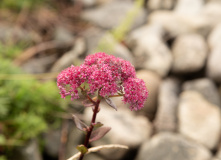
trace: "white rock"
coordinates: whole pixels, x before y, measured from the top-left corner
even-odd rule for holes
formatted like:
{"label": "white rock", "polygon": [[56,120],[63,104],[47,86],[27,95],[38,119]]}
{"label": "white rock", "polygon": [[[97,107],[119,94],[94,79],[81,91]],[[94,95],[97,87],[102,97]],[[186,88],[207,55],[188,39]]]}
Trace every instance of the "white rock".
{"label": "white rock", "polygon": [[[76,147],[81,144],[83,144],[85,136],[83,132],[78,129],[77,128],[73,121],[71,124],[69,124],[67,139],[66,147],[65,152],[65,158],[67,159],[71,157],[75,154],[79,152],[78,151]],[[60,140],[59,138],[59,142],[60,144]],[[58,151],[57,155],[59,153]]]}
{"label": "white rock", "polygon": [[166,9],[172,9],[174,7],[175,3],[177,0],[165,0],[167,1],[163,0],[148,0],[147,3],[147,7],[149,10],[153,10]]}
{"label": "white rock", "polygon": [[197,71],[203,68],[204,67],[207,56],[207,45],[204,39],[201,35],[195,34],[186,34],[179,36],[175,41],[172,48],[173,58],[172,71],[178,73],[189,73]]}
{"label": "white rock", "polygon": [[[82,13],[82,18],[91,22],[103,28],[108,29],[114,28],[118,26],[125,18],[125,17],[130,10],[134,7],[134,3],[131,1],[113,1],[100,6],[99,7],[86,10]],[[135,28],[145,23],[146,19],[146,14],[145,10],[141,8],[138,13],[136,17],[134,18],[134,22],[130,28],[131,29]]]}
{"label": "white rock", "polygon": [[140,70],[138,71],[137,72],[137,77],[144,80],[145,83],[149,93],[149,96],[145,104],[143,109],[139,111],[138,112],[145,115],[150,119],[154,119],[153,118],[157,109],[157,104],[159,89],[161,82],[161,78],[155,73],[150,71],[144,70]]}
{"label": "white rock", "polygon": [[54,38],[56,41],[64,43],[66,42],[67,43],[73,42],[75,38],[72,34],[73,33],[66,28],[62,26],[57,26],[55,29]]}
{"label": "white rock", "polygon": [[[82,38],[78,38],[75,43],[71,50],[65,53],[60,59],[56,61],[56,63],[52,66],[51,71],[54,72],[60,71],[66,68],[71,66],[72,64],[76,65],[78,64],[75,64],[80,62],[76,62],[80,55],[82,55],[86,49],[86,47],[85,40]],[[79,59],[78,61],[80,61]]]}
{"label": "white rock", "polygon": [[31,139],[33,140],[30,140],[21,146],[17,147],[16,148],[13,152],[13,154],[11,158],[13,160],[18,160],[16,159],[23,160],[42,160],[43,158],[41,154],[41,153],[38,141],[35,139]]}
{"label": "white rock", "polygon": [[50,130],[43,134],[44,148],[45,153],[51,157],[58,157],[59,150],[60,140],[61,134],[61,130],[59,129],[55,129],[57,130]]}
{"label": "white rock", "polygon": [[134,65],[135,65],[135,61],[133,56],[132,55],[132,54],[126,46],[120,43],[116,42],[112,35],[106,32],[106,33],[102,30],[98,28],[94,27],[92,27],[90,28],[84,32],[84,36],[86,40],[87,46],[87,55],[92,54],[98,52],[104,52],[108,54],[111,54],[117,57],[119,57],[123,59],[128,61]]}
{"label": "white rock", "polygon": [[188,160],[210,160],[211,156],[211,153],[204,147],[187,139],[180,135],[176,134],[172,134],[168,132],[169,133],[163,133],[157,134],[150,140],[146,140],[141,147],[137,156],[135,160]]}
{"label": "white rock", "polygon": [[74,5],[76,3],[82,3],[84,7],[90,7],[94,6],[98,3],[97,0],[70,0],[73,1]]}
{"label": "white rock", "polygon": [[[127,108],[118,108],[118,111],[116,111],[112,108],[103,104],[100,105],[101,109],[97,116],[97,122],[100,122],[104,124],[104,126],[108,126],[112,128],[102,139],[93,142],[92,145],[95,146],[109,144],[119,144],[128,146],[130,148],[135,148],[139,146],[144,140],[149,139],[150,135],[152,131],[152,127],[148,119],[143,116],[135,116],[132,111],[131,111]],[[119,159],[128,151],[126,150],[112,149],[110,150],[105,150],[101,151],[102,155],[109,158],[114,159]],[[87,121],[90,121],[92,116],[92,112],[91,108],[86,108],[84,116]]]}
{"label": "white rock", "polygon": [[196,15],[177,14],[173,12],[169,11],[160,11],[160,10],[151,13],[148,18],[148,22],[152,24],[157,24],[163,27],[169,35],[169,36],[174,37],[186,33],[195,32],[200,34],[204,36],[208,36],[207,35],[210,31],[213,25],[212,25],[208,16]]}
{"label": "white rock", "polygon": [[97,27],[91,27],[87,29],[86,29],[83,34],[84,39],[85,38],[87,46],[87,55],[90,54],[94,53],[94,52],[96,49],[100,40],[102,39],[103,36],[104,38],[105,32],[105,31]]}
{"label": "white rock", "polygon": [[19,43],[30,44],[37,41],[38,43],[41,39],[41,37],[33,31],[34,32],[30,32],[22,27],[18,27],[17,25],[6,25],[3,23],[1,23],[0,26],[0,42],[5,44],[16,45]]}
{"label": "white rock", "polygon": [[21,66],[22,70],[26,72],[27,73],[43,73],[47,72],[48,68],[56,62],[57,58],[55,54],[50,54],[52,55],[48,55],[40,57],[40,56],[37,58],[32,58],[25,62],[21,64]]}
{"label": "white rock", "polygon": [[205,99],[211,103],[216,104],[214,105],[220,106],[221,102],[220,101],[219,93],[214,82],[210,79],[208,78],[198,78],[200,79],[196,79],[184,82],[183,86],[182,87],[184,91],[191,90],[196,91],[203,95]]}
{"label": "white rock", "polygon": [[[210,103],[204,99],[202,95],[195,91],[186,91],[181,94],[179,105],[178,108],[179,130],[180,133],[204,145],[210,149],[213,149],[217,144],[220,137],[221,131],[221,118],[220,109],[216,106]],[[209,136],[209,141],[208,139]]]}
{"label": "white rock", "polygon": [[196,14],[200,13],[201,9],[202,9],[204,4],[204,0],[193,0],[195,1],[191,0],[177,0],[177,3],[175,7],[175,11],[176,13],[189,14]]}
{"label": "white rock", "polygon": [[154,122],[156,130],[157,131],[175,131],[177,128],[177,118],[176,114],[177,112],[178,98],[178,94],[180,90],[180,83],[178,79],[169,77],[164,80],[163,81],[160,86],[159,92],[158,105],[156,116]]}
{"label": "white rock", "polygon": [[221,144],[220,142],[218,149],[217,153],[216,154],[217,160],[220,160],[221,158],[221,145],[220,144]]}
{"label": "white rock", "polygon": [[207,16],[209,24],[210,22],[212,26],[214,26],[219,23],[220,23],[221,11],[221,1],[219,0],[215,1],[217,0],[212,0],[214,1],[211,1],[206,4],[205,5],[201,13],[202,16]]}
{"label": "white rock", "polygon": [[220,64],[221,56],[221,45],[217,45],[219,46],[214,47],[209,55],[207,62],[207,66],[206,71],[207,69],[207,75],[212,79],[217,82],[221,83],[221,62]]}
{"label": "white rock", "polygon": [[95,153],[89,153],[91,154],[87,154],[84,158],[84,160],[104,160],[106,159],[102,157]]}
{"label": "white rock", "polygon": [[130,62],[131,64],[135,65],[134,58],[128,48],[123,45],[119,43],[117,45],[116,43],[114,50],[112,54],[117,57],[119,57]]}
{"label": "white rock", "polygon": [[214,157],[210,160],[220,160],[220,158]]}
{"label": "white rock", "polygon": [[208,38],[208,43],[210,48],[213,48],[221,44],[221,23],[217,24],[219,25],[216,25],[210,34]]}
{"label": "white rock", "polygon": [[104,52],[108,54],[115,55],[113,56],[119,57],[123,59],[128,61],[134,65],[135,65],[134,59],[131,52],[130,53],[129,49],[120,43],[117,42],[111,34],[107,33],[98,41],[97,49],[96,47],[95,52]]}
{"label": "white rock", "polygon": [[162,28],[157,25],[147,25],[133,31],[129,35],[127,39],[127,44],[134,54],[137,61],[135,66],[138,68],[142,68],[146,69],[151,70],[157,73],[162,77],[167,75],[170,69],[172,61],[172,57],[171,53],[169,49],[163,41],[161,36],[163,32]]}

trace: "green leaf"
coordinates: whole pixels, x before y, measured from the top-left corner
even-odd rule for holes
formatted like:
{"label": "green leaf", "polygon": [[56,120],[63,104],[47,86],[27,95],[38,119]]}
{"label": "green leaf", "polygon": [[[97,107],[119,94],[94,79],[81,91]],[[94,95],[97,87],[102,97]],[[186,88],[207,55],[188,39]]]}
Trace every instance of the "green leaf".
{"label": "green leaf", "polygon": [[0,145],[4,145],[6,143],[6,139],[5,136],[0,134]]}
{"label": "green leaf", "polygon": [[92,124],[95,130],[96,129],[102,127],[104,125],[100,122],[98,122],[93,124]]}
{"label": "green leaf", "polygon": [[6,157],[2,155],[1,157],[0,155],[0,160],[7,160],[7,158]]}
{"label": "green leaf", "polygon": [[0,97],[0,119],[5,118],[7,115],[9,111],[9,107],[10,109],[9,105],[10,101],[9,103],[10,99],[6,97],[7,98],[3,97]]}
{"label": "green leaf", "polygon": [[90,137],[89,142],[92,142],[100,139],[105,135],[111,130],[111,127],[101,127],[96,130],[92,131],[91,138]]}
{"label": "green leaf", "polygon": [[87,153],[88,150],[87,147],[86,147],[83,145],[79,145],[75,148],[77,148],[77,150],[83,154]]}
{"label": "green leaf", "polygon": [[[64,100],[61,100],[58,89],[54,81],[49,81],[45,82],[34,79],[25,79],[32,76],[27,76],[17,67],[13,66],[12,62],[6,58],[2,58],[2,55],[0,55],[0,114],[0,121],[2,122],[0,127],[1,133],[6,139],[6,144],[11,146],[18,145],[25,141],[35,137],[44,132],[49,128],[56,127],[60,124],[61,120],[60,118],[55,117],[55,114],[59,114],[59,112],[63,111],[68,104],[66,104],[62,109],[59,104]],[[4,140],[0,136],[0,142],[4,144]]]}

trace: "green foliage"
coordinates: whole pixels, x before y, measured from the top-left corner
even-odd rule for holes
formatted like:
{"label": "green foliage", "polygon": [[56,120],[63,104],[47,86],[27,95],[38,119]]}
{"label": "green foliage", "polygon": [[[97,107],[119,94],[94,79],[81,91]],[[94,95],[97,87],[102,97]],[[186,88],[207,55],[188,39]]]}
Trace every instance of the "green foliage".
{"label": "green foliage", "polygon": [[31,8],[35,7],[35,6],[40,4],[44,1],[46,0],[1,0],[0,7],[1,8],[6,8],[19,11],[20,10],[23,8]]}
{"label": "green foliage", "polygon": [[77,150],[83,154],[87,153],[88,150],[87,147],[86,147],[83,145],[79,145],[75,148],[77,148]]}
{"label": "green foliage", "polygon": [[117,27],[112,30],[107,32],[101,39],[98,44],[96,50],[95,48],[95,52],[104,52],[109,53],[113,52],[115,45],[120,42],[123,41],[126,35],[129,31],[130,30],[134,20],[139,12],[139,11],[142,7],[144,3],[144,0],[136,0],[134,4],[134,6],[127,14],[125,18]]}
{"label": "green foliage", "polygon": [[144,0],[136,0],[135,3],[134,8],[127,13],[127,15],[120,25],[116,28],[111,31],[112,34],[116,41],[118,41],[118,42],[123,40],[125,36],[130,29],[132,25],[134,20],[139,12],[139,11],[142,7],[144,3]]}
{"label": "green foliage", "polygon": [[[25,141],[35,137],[47,129],[49,125],[56,123],[60,120],[54,116],[55,113],[63,111],[60,105],[60,97],[55,81],[41,82],[34,79],[32,80],[6,80],[4,77],[5,81],[0,79],[0,126],[2,129],[0,133],[0,143],[3,143],[3,145],[18,145]],[[1,63],[0,68],[0,74],[18,74],[22,72],[17,68],[12,66],[11,62],[0,58]]]}
{"label": "green foliage", "polygon": [[5,156],[0,156],[0,160],[7,160]]}
{"label": "green foliage", "polygon": [[6,44],[8,45],[2,44],[0,41],[0,51],[1,55],[0,56],[6,58],[14,59],[15,57],[19,55],[19,53],[21,53],[24,47],[25,46],[21,44],[19,45],[14,45]]}

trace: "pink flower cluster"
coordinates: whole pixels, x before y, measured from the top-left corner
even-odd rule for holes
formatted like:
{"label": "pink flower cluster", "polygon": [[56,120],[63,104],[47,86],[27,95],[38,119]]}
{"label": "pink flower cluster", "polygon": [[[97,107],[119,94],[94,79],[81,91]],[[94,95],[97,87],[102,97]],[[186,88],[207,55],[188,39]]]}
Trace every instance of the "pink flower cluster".
{"label": "pink flower cluster", "polygon": [[57,80],[57,84],[60,90],[60,93],[63,99],[68,95],[71,95],[71,100],[79,98],[79,87],[85,82],[90,85],[87,94],[93,94],[98,91],[100,96],[107,97],[113,95],[120,92],[123,96],[123,101],[130,104],[130,110],[137,110],[142,108],[148,96],[148,92],[145,85],[144,80],[136,78],[135,69],[131,63],[120,58],[115,57],[111,55],[108,55],[104,53],[97,53],[87,56],[84,62],[81,66],[72,66],[64,70],[58,75]]}

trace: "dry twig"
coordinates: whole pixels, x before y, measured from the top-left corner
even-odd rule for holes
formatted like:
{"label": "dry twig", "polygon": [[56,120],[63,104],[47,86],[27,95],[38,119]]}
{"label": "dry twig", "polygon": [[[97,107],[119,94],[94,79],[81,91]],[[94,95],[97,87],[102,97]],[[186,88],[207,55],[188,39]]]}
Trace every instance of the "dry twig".
{"label": "dry twig", "polygon": [[15,59],[14,63],[17,65],[21,65],[24,62],[31,58],[35,55],[43,51],[51,49],[64,48],[66,48],[71,46],[75,43],[73,41],[66,43],[61,42],[57,41],[47,41],[49,42],[44,42],[37,45],[29,48],[22,53],[19,57]]}

